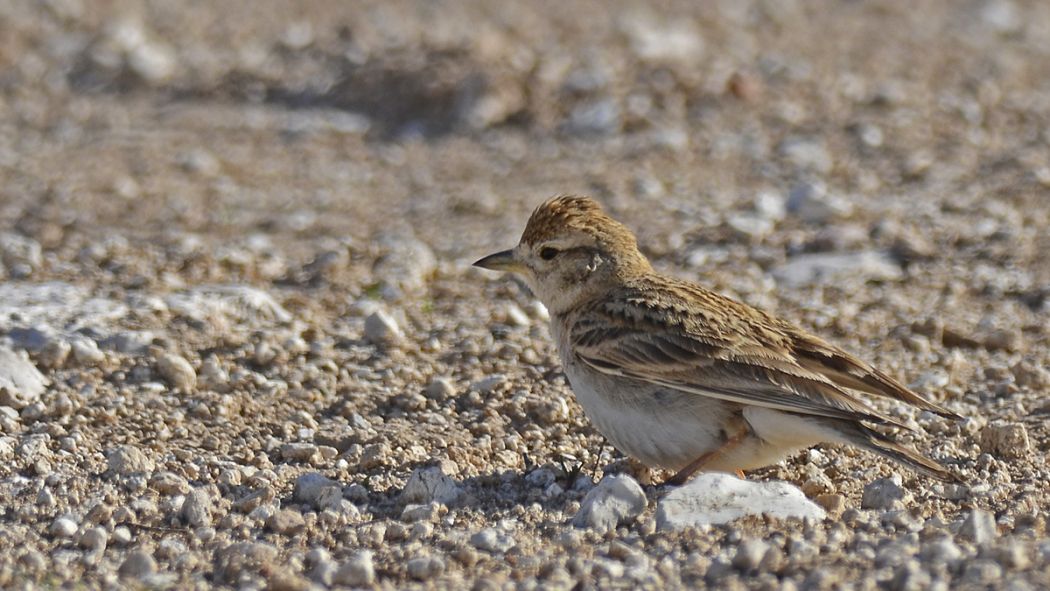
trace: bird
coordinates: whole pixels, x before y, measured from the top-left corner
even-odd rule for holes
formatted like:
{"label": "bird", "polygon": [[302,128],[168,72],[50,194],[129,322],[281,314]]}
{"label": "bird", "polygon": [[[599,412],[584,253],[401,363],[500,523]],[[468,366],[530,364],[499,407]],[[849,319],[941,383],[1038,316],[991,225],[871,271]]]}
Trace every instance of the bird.
{"label": "bird", "polygon": [[622,453],[649,468],[674,472],[664,483],[681,486],[699,471],[742,473],[774,464],[797,452],[822,443],[848,444],[888,458],[918,473],[942,481],[959,481],[949,469],[873,427],[910,427],[870,405],[862,396],[880,396],[955,420],[963,418],[941,405],[917,394],[890,375],[789,321],[696,284],[657,272],[640,249],[632,231],[608,215],[592,197],[562,194],[544,201],[533,212],[516,247],[478,259],[475,267],[517,273],[549,311],[551,332],[565,376],[586,416],[601,434]]}

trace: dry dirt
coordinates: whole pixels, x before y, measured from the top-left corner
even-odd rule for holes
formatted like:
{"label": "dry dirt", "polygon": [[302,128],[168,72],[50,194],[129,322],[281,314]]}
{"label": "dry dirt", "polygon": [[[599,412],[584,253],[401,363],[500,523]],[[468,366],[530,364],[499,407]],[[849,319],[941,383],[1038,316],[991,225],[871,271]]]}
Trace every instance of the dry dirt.
{"label": "dry dirt", "polygon": [[[1050,587],[1050,540],[1047,535],[1050,428],[1050,4],[1036,0],[609,2],[6,0],[0,4],[0,338],[17,356],[0,356],[1,370],[26,372],[22,350],[49,385],[0,385],[0,588],[480,588],[1033,589]],[[570,524],[593,483],[624,464],[585,420],[558,367],[541,306],[516,281],[469,267],[475,258],[513,245],[534,205],[563,191],[591,194],[634,230],[657,267],[786,316],[879,365],[969,419],[961,423],[886,407],[922,430],[902,436],[967,479],[963,486],[934,483],[860,452],[828,445],[748,476],[754,480],[787,480],[832,509],[824,522],[751,519],[715,528],[657,532],[653,515],[662,491],[647,487],[648,510],[605,533]],[[437,488],[418,485],[440,471]]]}

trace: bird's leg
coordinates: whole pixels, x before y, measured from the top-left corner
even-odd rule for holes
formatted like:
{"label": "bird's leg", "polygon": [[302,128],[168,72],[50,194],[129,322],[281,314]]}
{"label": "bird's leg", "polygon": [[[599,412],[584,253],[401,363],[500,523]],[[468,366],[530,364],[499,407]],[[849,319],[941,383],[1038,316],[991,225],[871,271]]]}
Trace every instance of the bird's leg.
{"label": "bird's leg", "polygon": [[745,479],[745,475],[743,470],[739,469],[735,471],[736,476],[741,479]]}
{"label": "bird's leg", "polygon": [[[700,470],[706,465],[716,458],[731,450],[742,442],[749,435],[749,431],[746,427],[741,429],[735,434],[729,438],[718,448],[702,455],[668,479],[663,483],[667,485],[678,486],[683,484],[691,478],[693,474]],[[743,471],[737,470],[737,475],[743,478]]]}

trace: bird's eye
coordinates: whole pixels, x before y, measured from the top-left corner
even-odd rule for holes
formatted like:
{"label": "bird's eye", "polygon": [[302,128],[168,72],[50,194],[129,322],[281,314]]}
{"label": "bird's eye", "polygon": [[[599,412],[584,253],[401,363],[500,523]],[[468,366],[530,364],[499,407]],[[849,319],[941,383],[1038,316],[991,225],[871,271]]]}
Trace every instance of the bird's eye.
{"label": "bird's eye", "polygon": [[557,249],[552,247],[546,247],[540,250],[540,257],[545,260],[551,260],[557,256],[561,252]]}

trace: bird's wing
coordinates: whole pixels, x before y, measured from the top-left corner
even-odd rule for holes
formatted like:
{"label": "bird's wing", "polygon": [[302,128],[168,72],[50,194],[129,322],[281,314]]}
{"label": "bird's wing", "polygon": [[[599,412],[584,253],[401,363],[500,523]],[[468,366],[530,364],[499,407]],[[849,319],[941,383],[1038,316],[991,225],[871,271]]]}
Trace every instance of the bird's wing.
{"label": "bird's wing", "polygon": [[601,373],[631,378],[674,389],[745,404],[817,416],[904,425],[869,406],[848,391],[857,390],[880,394],[933,410],[940,409],[865,364],[815,337],[807,340],[805,333],[753,308],[684,282],[673,282],[656,291],[660,296],[633,297],[630,292],[588,305],[570,321],[569,334],[575,355],[581,362]]}

